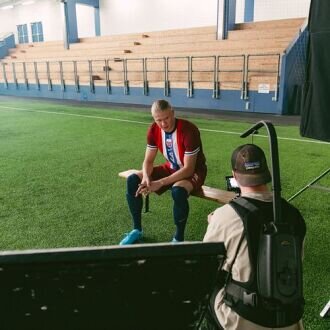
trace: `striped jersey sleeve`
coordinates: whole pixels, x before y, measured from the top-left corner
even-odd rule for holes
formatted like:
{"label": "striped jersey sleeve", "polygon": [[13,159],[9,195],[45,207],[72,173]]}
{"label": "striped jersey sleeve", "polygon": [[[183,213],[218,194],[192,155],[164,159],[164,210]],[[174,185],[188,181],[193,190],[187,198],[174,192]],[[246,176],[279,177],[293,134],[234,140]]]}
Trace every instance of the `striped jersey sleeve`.
{"label": "striped jersey sleeve", "polygon": [[156,126],[154,122],[149,128],[147,134],[147,148],[150,149],[158,149],[158,148],[159,142],[158,144],[157,138],[159,134],[157,124]]}
{"label": "striped jersey sleeve", "polygon": [[184,155],[187,156],[192,156],[198,154],[201,150],[201,143],[200,134],[198,129],[195,125],[188,121],[182,120],[182,133],[184,148]]}

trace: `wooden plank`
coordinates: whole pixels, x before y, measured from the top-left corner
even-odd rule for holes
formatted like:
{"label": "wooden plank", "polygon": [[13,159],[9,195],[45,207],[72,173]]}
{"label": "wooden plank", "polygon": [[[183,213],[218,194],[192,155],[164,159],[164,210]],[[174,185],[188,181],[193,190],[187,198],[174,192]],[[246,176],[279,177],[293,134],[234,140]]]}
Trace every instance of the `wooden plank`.
{"label": "wooden plank", "polygon": [[[225,204],[230,202],[237,195],[233,192],[231,192],[203,185],[200,191],[193,193],[192,196],[193,196],[209,200],[214,201],[221,204]],[[118,175],[121,177],[126,179],[126,178],[132,174],[135,174],[139,172],[139,171],[135,169],[131,169],[119,173]]]}
{"label": "wooden plank", "polygon": [[253,22],[243,23],[239,23],[235,25],[235,29],[265,29],[273,28],[275,30],[281,28],[294,27],[298,27],[304,23],[305,19],[306,18],[296,18],[292,19],[287,19],[273,20],[263,21]]}
{"label": "wooden plank", "polygon": [[237,195],[233,192],[227,191],[203,185],[201,190],[192,194],[193,196],[217,202],[221,204],[225,204],[230,202]]}
{"label": "wooden plank", "polygon": [[165,36],[180,36],[191,35],[208,34],[216,32],[216,26],[208,26],[204,27],[200,27],[181,29],[173,29],[169,30],[155,31],[143,33],[136,33],[120,34],[107,36],[89,37],[79,39],[80,42],[92,42],[113,41],[117,41],[130,40],[134,41],[139,38],[144,39],[153,38],[157,38]]}
{"label": "wooden plank", "polygon": [[131,170],[127,170],[119,173],[118,175],[123,178],[127,179],[127,177],[133,174],[135,174],[139,172],[138,170],[134,169],[129,169]]}

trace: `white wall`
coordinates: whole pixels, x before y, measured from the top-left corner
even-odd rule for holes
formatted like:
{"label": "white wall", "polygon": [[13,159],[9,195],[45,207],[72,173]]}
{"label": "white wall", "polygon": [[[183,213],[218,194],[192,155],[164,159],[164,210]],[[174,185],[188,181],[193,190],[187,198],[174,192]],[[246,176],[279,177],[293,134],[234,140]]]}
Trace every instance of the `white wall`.
{"label": "white wall", "polygon": [[[141,32],[181,28],[216,25],[216,18],[217,0],[100,0],[101,31],[101,35]],[[290,18],[295,17],[308,17],[310,0],[255,0],[255,12],[254,10],[255,21]],[[236,22],[244,22],[244,8],[245,0],[236,0]]]}
{"label": "white wall", "polygon": [[255,8],[254,15],[255,21],[270,20],[290,18],[299,17],[308,17],[309,12],[310,0],[255,0]]}
{"label": "white wall", "polygon": [[17,6],[13,9],[5,10],[0,10],[0,32],[14,32],[17,40],[17,30],[16,26],[22,24],[27,24],[28,26],[29,41],[32,41],[30,23],[42,21],[45,42],[46,41],[55,40],[63,40],[63,35],[61,13],[60,7],[58,2],[54,0],[41,0],[34,3],[34,4],[23,6]]}
{"label": "white wall", "polygon": [[[256,21],[271,20],[291,18],[300,17],[308,17],[309,12],[310,0],[254,0],[255,7],[254,14],[254,20]],[[245,0],[236,0],[236,22],[239,23],[244,21],[244,8]]]}
{"label": "white wall", "polygon": [[239,23],[244,22],[244,10],[245,8],[244,3],[245,5],[245,0],[236,0],[236,23]]}
{"label": "white wall", "polygon": [[78,32],[78,36],[79,38],[88,37],[94,37],[95,35],[95,23],[94,8],[90,6],[79,4],[76,5],[77,20]]}
{"label": "white wall", "polygon": [[5,33],[15,32],[16,30],[16,25],[14,24],[13,17],[13,10],[11,9],[9,10],[0,10],[0,34]]}
{"label": "white wall", "polygon": [[217,13],[216,15],[217,4],[217,0],[123,0],[100,0],[101,35],[141,32],[163,30],[169,29],[216,25]]}
{"label": "white wall", "polygon": [[[23,6],[15,6],[14,9],[4,10],[0,10],[0,33],[14,32],[17,42],[17,25],[23,24],[27,24],[28,26],[29,41],[32,42],[30,23],[41,21],[43,26],[44,38],[45,41],[59,40],[63,40],[63,21],[62,19],[63,15],[60,4],[58,0],[38,0],[34,4]],[[77,9],[78,37],[86,37],[95,36],[95,27],[94,8],[87,6],[78,4],[76,8]]]}
{"label": "white wall", "polygon": [[[101,35],[154,31],[161,30],[216,25],[217,17],[216,13],[218,0],[100,0],[100,15]],[[4,11],[0,9],[0,33],[13,32],[17,35],[16,25],[27,23],[29,28],[29,36],[31,41],[30,22],[42,21],[45,41],[58,40],[63,40],[63,32],[62,13],[59,0],[37,0],[35,4],[24,6],[18,6],[13,9]],[[308,17],[310,0],[255,0],[255,21],[296,17]],[[95,36],[94,9],[83,5],[77,5],[77,11],[78,33],[79,37]],[[244,0],[236,0],[236,22],[242,22],[244,18]]]}

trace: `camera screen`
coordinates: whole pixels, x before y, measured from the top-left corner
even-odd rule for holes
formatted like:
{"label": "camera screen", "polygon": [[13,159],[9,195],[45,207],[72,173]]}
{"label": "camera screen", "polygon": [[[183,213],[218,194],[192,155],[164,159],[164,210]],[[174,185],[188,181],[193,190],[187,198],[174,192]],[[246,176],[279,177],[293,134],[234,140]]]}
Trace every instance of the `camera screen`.
{"label": "camera screen", "polygon": [[231,187],[236,188],[238,188],[238,185],[236,179],[232,177],[233,178],[229,178],[230,183]]}
{"label": "camera screen", "polygon": [[240,190],[239,186],[237,182],[233,176],[226,176],[226,180],[227,188],[228,191],[233,191],[239,194],[240,194]]}

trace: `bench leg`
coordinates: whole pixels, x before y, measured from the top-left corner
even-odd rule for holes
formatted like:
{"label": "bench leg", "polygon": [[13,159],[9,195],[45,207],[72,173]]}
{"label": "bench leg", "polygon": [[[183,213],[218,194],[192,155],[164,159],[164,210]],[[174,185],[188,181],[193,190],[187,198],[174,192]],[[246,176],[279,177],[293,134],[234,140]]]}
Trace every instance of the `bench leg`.
{"label": "bench leg", "polygon": [[145,213],[149,212],[149,196],[148,194],[145,198]]}

